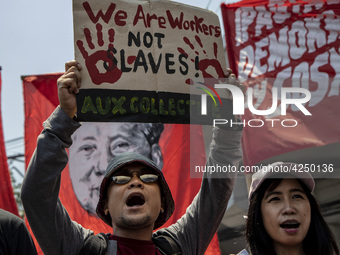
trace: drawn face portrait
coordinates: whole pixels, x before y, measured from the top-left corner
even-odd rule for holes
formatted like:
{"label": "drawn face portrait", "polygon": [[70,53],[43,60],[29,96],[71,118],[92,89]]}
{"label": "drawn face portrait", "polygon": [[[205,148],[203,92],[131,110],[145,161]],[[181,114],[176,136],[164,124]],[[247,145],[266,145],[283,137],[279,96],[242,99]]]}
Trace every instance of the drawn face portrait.
{"label": "drawn face portrait", "polygon": [[69,150],[69,164],[70,176],[75,194],[82,207],[91,214],[96,215],[96,207],[99,199],[100,185],[105,173],[108,163],[117,155],[124,152],[135,152],[143,155],[155,161],[161,169],[163,165],[162,154],[158,142],[160,136],[163,130],[163,124],[127,123],[98,123],[86,122],[72,135],[73,143]]}

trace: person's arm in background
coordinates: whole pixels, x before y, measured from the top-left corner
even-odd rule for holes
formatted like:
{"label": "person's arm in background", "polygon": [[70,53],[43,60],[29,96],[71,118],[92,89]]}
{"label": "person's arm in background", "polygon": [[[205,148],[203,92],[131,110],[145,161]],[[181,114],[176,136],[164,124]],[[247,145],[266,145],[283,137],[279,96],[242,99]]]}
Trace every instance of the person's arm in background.
{"label": "person's arm in background", "polygon": [[[166,229],[162,229],[156,232],[155,235],[166,235],[170,236],[179,244],[184,254],[204,254],[223,217],[232,192],[237,172],[227,172],[223,173],[205,173],[203,177],[201,188],[199,192],[194,199],[192,203],[188,208],[185,215],[176,223]],[[209,166],[232,166],[238,170],[239,163],[242,158],[241,143],[242,127],[237,130],[230,129],[228,130],[224,129],[226,125],[213,128],[213,139],[210,146],[210,153],[206,165]],[[240,86],[238,81],[235,80],[235,75],[229,75],[228,84],[233,84]]]}
{"label": "person's arm in background", "polygon": [[44,129],[38,138],[36,150],[33,154],[26,173],[22,187],[21,196],[27,219],[36,238],[40,246],[45,254],[77,254],[81,248],[86,237],[93,234],[93,232],[83,228],[78,224],[72,221],[58,198],[62,171],[66,166],[68,159],[67,153],[65,149],[70,147],[72,143],[71,134],[81,126],[73,118],[76,112],[76,95],[79,91],[80,84],[81,80],[80,73],[81,66],[75,61],[71,61],[65,64],[66,73],[58,79],[58,93],[60,104],[47,120],[44,123]]}

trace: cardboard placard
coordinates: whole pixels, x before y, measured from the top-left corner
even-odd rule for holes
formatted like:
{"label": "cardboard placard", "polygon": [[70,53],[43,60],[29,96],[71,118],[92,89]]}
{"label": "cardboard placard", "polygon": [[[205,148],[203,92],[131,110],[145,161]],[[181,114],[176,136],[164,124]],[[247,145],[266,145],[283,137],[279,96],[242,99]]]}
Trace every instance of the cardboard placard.
{"label": "cardboard placard", "polygon": [[161,0],[141,1],[136,0],[130,1],[114,0],[116,1],[73,0],[75,57],[82,66],[82,87],[77,99],[79,120],[86,121],[119,121],[181,123],[190,123],[190,114],[196,112],[200,116],[200,97],[194,98],[190,96],[190,88],[197,85],[212,86],[216,82],[216,78],[221,78],[225,69],[225,57],[221,34],[221,29],[217,15],[207,10],[170,1]]}

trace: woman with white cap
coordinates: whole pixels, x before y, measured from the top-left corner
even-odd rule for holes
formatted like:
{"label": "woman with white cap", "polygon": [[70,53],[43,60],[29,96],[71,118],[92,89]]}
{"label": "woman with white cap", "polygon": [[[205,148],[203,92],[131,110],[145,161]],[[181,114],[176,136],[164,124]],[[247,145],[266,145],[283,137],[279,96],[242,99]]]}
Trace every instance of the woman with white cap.
{"label": "woman with white cap", "polygon": [[249,195],[249,207],[246,228],[246,237],[251,254],[256,255],[281,255],[285,254],[294,255],[324,255],[339,254],[339,250],[336,243],[333,235],[322,215],[318,204],[312,193],[315,186],[314,180],[310,173],[306,169],[301,171],[292,171],[297,168],[295,163],[289,163],[277,162],[262,169],[253,175]]}

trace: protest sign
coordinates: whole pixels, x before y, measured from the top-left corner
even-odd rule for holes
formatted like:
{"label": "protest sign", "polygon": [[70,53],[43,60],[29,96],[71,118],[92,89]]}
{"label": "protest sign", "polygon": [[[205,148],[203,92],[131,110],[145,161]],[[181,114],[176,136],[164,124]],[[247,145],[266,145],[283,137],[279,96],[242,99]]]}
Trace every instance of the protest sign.
{"label": "protest sign", "polygon": [[191,86],[202,85],[214,90],[212,86],[224,77],[225,63],[221,33],[221,29],[217,15],[207,10],[170,1],[129,1],[117,0],[113,1],[73,0],[75,57],[82,66],[82,88],[77,99],[79,120],[86,121],[120,121],[178,123],[190,123],[189,115],[195,111],[200,116],[200,96],[197,101],[189,95]]}

